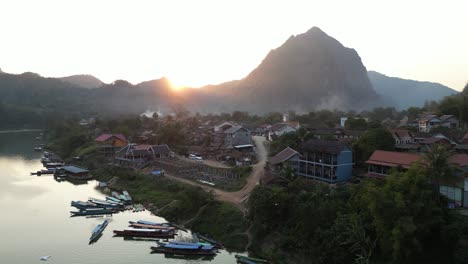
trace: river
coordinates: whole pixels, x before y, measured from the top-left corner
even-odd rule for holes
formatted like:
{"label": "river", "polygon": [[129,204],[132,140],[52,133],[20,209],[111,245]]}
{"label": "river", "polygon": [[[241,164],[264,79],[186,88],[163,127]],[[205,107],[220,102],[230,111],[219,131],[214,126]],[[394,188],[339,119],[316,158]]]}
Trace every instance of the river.
{"label": "river", "polygon": [[[152,241],[145,241],[125,240],[121,237],[113,237],[112,230],[121,230],[128,226],[128,221],[142,219],[158,222],[165,221],[164,219],[150,214],[148,211],[136,213],[128,211],[101,218],[70,217],[70,211],[75,209],[70,206],[70,200],[85,200],[89,197],[104,198],[104,195],[97,190],[95,181],[90,181],[85,184],[75,185],[66,181],[58,182],[50,175],[36,176],[30,176],[30,172],[42,169],[40,161],[41,153],[35,152],[32,148],[38,143],[35,138],[40,133],[36,131],[22,132],[0,133],[0,209],[1,213],[0,230],[0,263],[10,264],[17,263],[25,264],[34,263],[40,263],[40,256],[52,256],[47,262],[54,263],[81,264],[90,264],[97,263],[101,264],[156,263],[236,263],[233,253],[223,251],[211,260],[197,259],[199,260],[176,259],[167,257],[161,254],[150,254],[150,247],[156,244]],[[97,224],[102,223],[105,218],[110,221],[103,235],[96,243],[88,245],[89,238],[93,229]],[[189,233],[179,231],[178,240],[187,240],[191,237]]]}

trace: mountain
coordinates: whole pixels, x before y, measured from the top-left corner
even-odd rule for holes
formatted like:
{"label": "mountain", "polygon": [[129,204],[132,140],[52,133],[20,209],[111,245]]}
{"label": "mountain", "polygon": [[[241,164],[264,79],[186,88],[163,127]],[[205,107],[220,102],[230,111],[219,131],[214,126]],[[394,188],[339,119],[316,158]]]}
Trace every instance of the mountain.
{"label": "mountain", "polygon": [[218,110],[224,111],[241,110],[262,113],[272,111],[281,111],[294,110],[300,112],[305,112],[316,109],[336,109],[347,110],[351,109],[358,110],[367,109],[377,105],[381,105],[381,100],[372,87],[367,75],[367,71],[355,49],[346,48],[339,42],[315,26],[305,33],[296,36],[292,36],[280,47],[271,51],[256,69],[243,79],[218,85],[214,85],[201,88],[209,94],[218,96],[220,100],[216,106]]}
{"label": "mountain", "polygon": [[91,75],[73,75],[71,76],[59,78],[63,81],[70,83],[83,88],[94,89],[92,88],[97,88],[101,87],[104,83],[102,81],[95,77]]}
{"label": "mountain", "polygon": [[438,83],[426,82],[390,77],[374,71],[369,71],[368,74],[369,79],[373,86],[376,92],[388,101],[390,105],[392,105],[401,110],[413,106],[422,107],[426,101],[432,101],[430,100],[438,101],[446,96],[458,93],[457,91],[448,87]]}

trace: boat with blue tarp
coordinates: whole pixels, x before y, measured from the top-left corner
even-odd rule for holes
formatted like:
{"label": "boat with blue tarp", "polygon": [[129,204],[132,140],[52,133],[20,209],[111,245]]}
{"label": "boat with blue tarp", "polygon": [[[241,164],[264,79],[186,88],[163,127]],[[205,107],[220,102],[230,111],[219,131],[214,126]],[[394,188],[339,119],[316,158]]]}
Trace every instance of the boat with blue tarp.
{"label": "boat with blue tarp", "polygon": [[89,243],[95,242],[100,237],[107,226],[109,222],[110,221],[106,220],[101,224],[98,224],[94,229],[90,238]]}

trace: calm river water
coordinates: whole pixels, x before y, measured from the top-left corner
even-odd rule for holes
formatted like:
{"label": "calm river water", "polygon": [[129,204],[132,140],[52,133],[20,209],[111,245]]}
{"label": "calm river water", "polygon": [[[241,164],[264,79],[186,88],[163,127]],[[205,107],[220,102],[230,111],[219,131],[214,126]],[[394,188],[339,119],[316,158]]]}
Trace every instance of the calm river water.
{"label": "calm river water", "polygon": [[[0,263],[9,264],[17,264],[42,263],[39,257],[50,255],[49,263],[86,264],[100,263],[98,264],[158,263],[235,263],[234,253],[223,251],[211,260],[190,260],[169,258],[159,254],[150,254],[150,247],[156,244],[151,241],[134,241],[112,236],[112,230],[122,229],[128,226],[128,221],[142,219],[159,222],[165,220],[146,211],[138,213],[126,212],[116,214],[111,217],[99,218],[71,217],[69,212],[73,209],[70,205],[70,200],[85,200],[89,197],[104,198],[104,195],[95,189],[96,182],[91,181],[86,184],[76,185],[66,181],[58,182],[51,176],[30,176],[30,172],[39,170],[43,167],[40,162],[41,154],[33,150],[34,145],[38,143],[35,138],[40,132],[15,132],[13,133],[0,133]],[[107,218],[110,222],[103,235],[95,244],[87,245],[92,229]],[[190,234],[183,232],[176,239],[190,239]]]}

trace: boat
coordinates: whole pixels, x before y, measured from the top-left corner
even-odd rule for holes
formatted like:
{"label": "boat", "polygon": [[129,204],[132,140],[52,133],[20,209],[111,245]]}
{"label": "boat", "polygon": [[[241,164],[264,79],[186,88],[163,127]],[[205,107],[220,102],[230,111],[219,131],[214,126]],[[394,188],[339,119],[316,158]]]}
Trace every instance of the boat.
{"label": "boat", "polygon": [[236,258],[238,262],[243,263],[249,264],[254,263],[252,264],[263,263],[269,263],[269,261],[262,259],[255,258],[239,255],[235,255],[235,259]]}
{"label": "boat", "polygon": [[171,254],[182,255],[198,255],[213,256],[217,254],[218,252],[213,246],[209,245],[203,245],[195,243],[188,243],[184,245],[180,244],[170,243],[164,243],[158,242],[159,247],[151,247],[152,252],[157,253]]}
{"label": "boat", "polygon": [[198,238],[212,244],[213,245],[215,245],[221,248],[225,247],[224,246],[223,244],[215,240],[202,235],[198,233],[195,233],[195,234],[197,237]]}
{"label": "boat", "polygon": [[118,203],[119,203],[122,201],[118,199],[113,197],[106,196],[105,200],[106,198],[106,202],[107,201]]}
{"label": "boat", "polygon": [[94,215],[103,215],[117,213],[117,211],[116,209],[98,208],[89,208],[89,209],[77,211],[72,211],[70,212],[73,216],[77,216]]}
{"label": "boat", "polygon": [[113,231],[116,236],[121,236],[142,237],[147,237],[166,238],[170,238],[174,237],[175,233],[174,230],[162,229],[146,229],[130,228],[126,228],[128,229],[120,230],[115,230]]}
{"label": "boat", "polygon": [[42,147],[38,146],[37,146],[33,148],[35,149],[33,150],[38,151],[42,151]]}
{"label": "boat", "polygon": [[135,224],[133,223],[148,225],[159,225],[157,226],[161,225],[164,226],[164,225],[168,226],[170,224],[166,223],[159,223],[143,220],[139,220],[136,222],[129,221],[130,224]]}
{"label": "boat", "polygon": [[214,246],[209,243],[197,242],[193,242],[177,241],[170,241],[171,244],[186,245],[197,245],[210,246]]}
{"label": "boat", "polygon": [[89,198],[89,202],[96,204],[102,207],[116,208],[120,208],[122,206],[121,204],[109,201],[106,201],[98,199],[93,198]]}
{"label": "boat", "polygon": [[175,230],[175,227],[159,225],[147,225],[143,224],[133,223],[134,224],[130,224],[130,226],[135,228],[152,229],[162,229],[171,230]]}
{"label": "boat", "polygon": [[71,206],[75,207],[82,210],[93,208],[102,208],[101,206],[90,202],[76,201],[72,201],[71,204]]}
{"label": "boat", "polygon": [[92,232],[92,234],[89,241],[91,244],[94,240],[95,241],[100,237],[107,226],[109,222],[107,221],[109,220],[105,220],[102,224],[98,224],[94,229]]}
{"label": "boat", "polygon": [[49,168],[54,168],[61,167],[65,164],[61,162],[47,162],[49,163],[44,163],[44,167]]}
{"label": "boat", "polygon": [[122,200],[120,196],[121,195],[116,192],[114,191],[113,190],[112,195],[113,197],[117,199]]}
{"label": "boat", "polygon": [[122,195],[125,195],[128,201],[132,201],[132,198],[127,191],[124,190],[122,193],[124,194]]}

